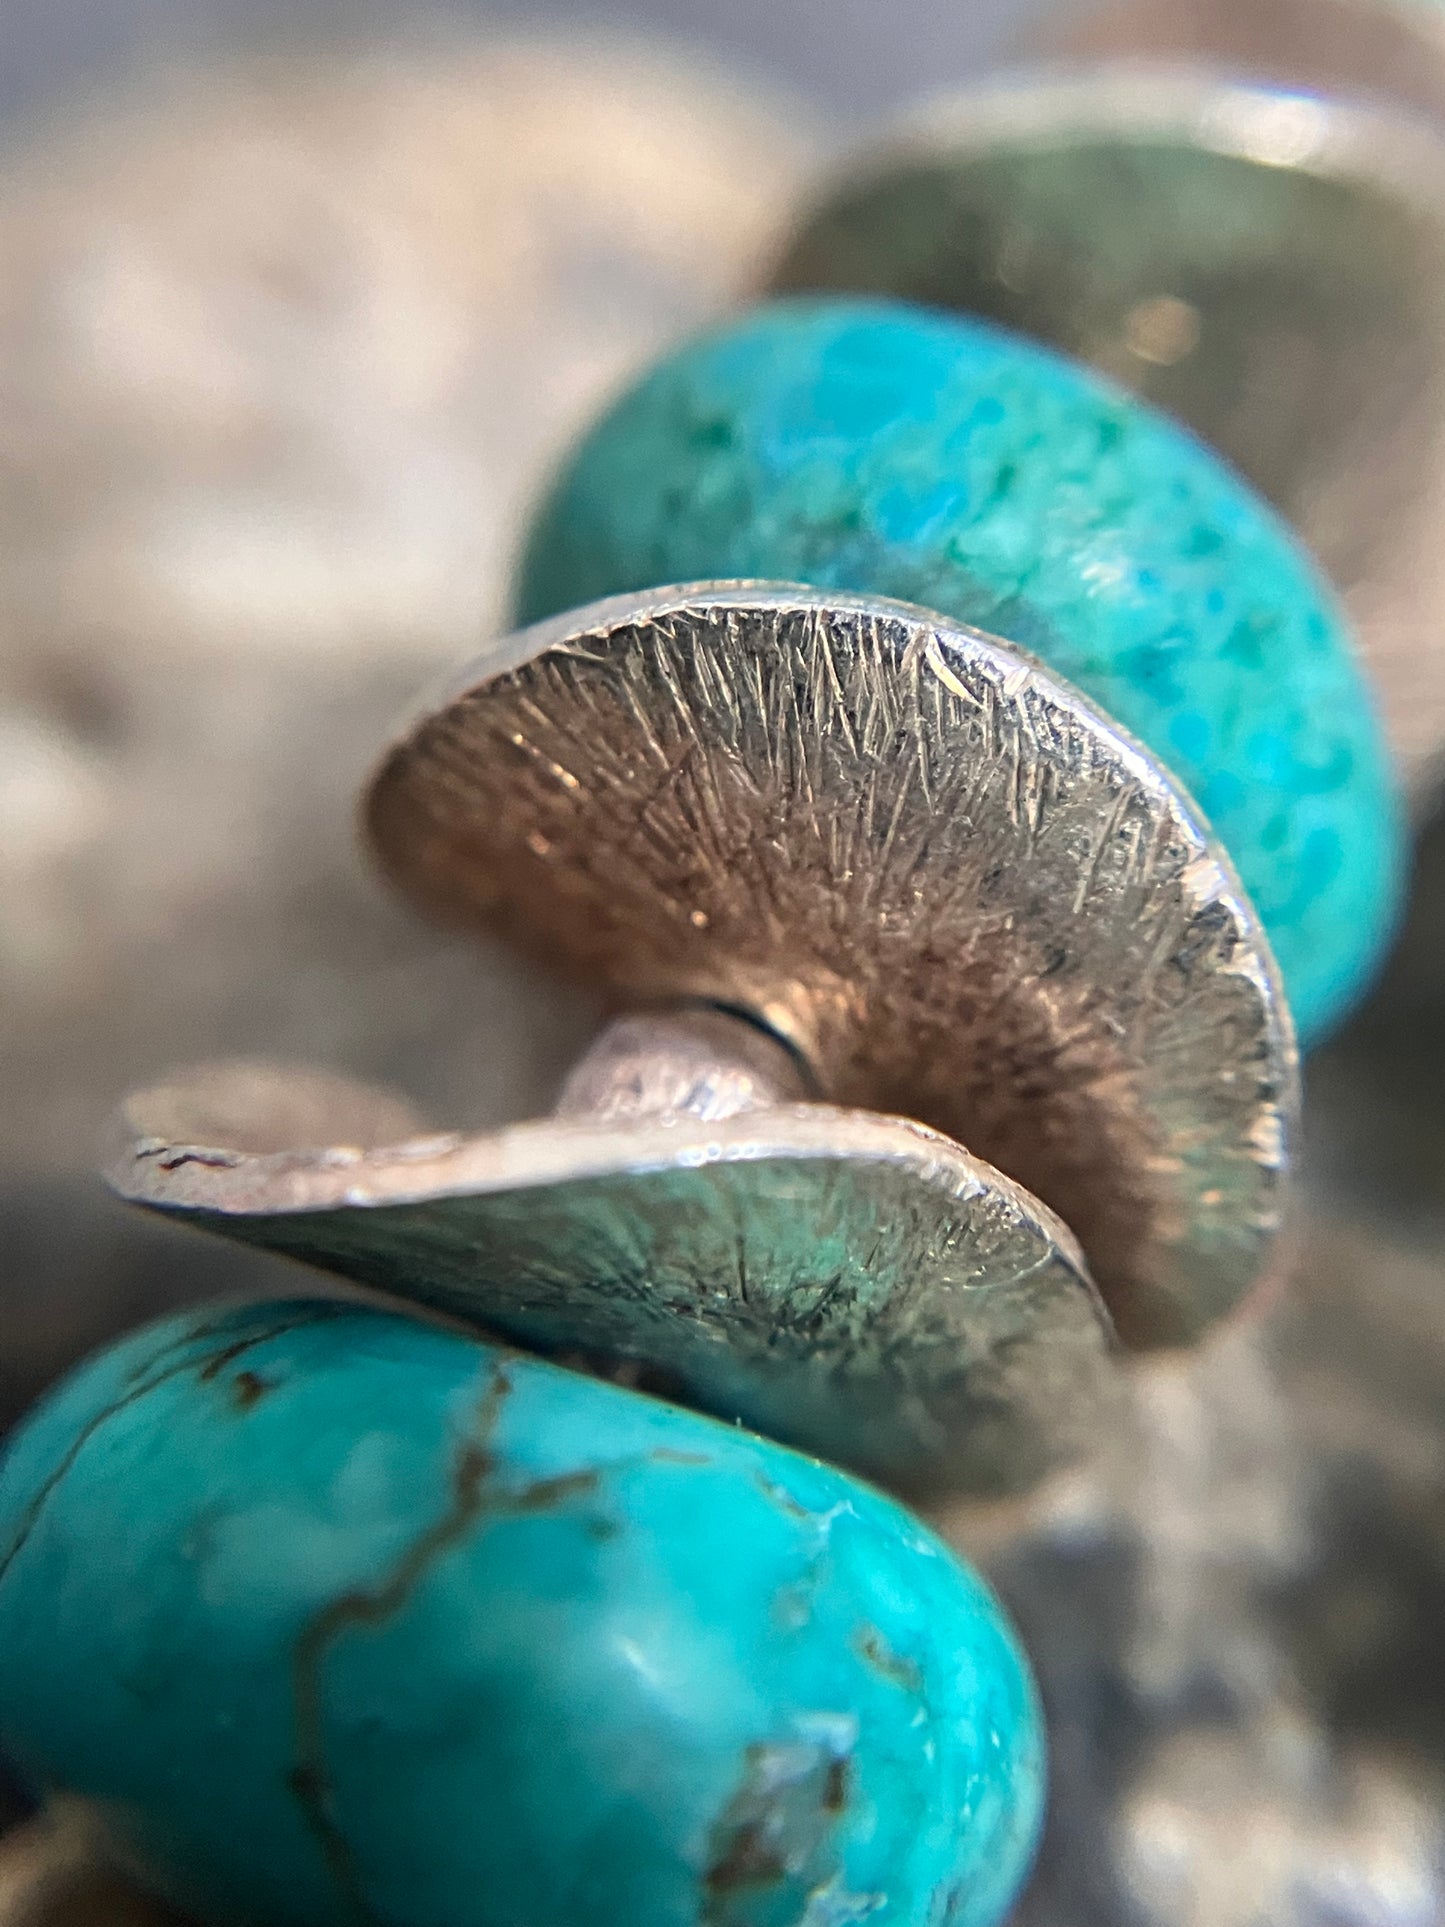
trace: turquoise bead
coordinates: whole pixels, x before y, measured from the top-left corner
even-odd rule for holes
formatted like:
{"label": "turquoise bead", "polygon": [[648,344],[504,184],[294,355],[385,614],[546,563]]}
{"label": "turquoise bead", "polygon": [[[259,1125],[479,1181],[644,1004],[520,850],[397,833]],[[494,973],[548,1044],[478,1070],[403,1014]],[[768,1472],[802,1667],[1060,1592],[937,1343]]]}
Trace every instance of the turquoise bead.
{"label": "turquoise bead", "polygon": [[354,1306],[303,1302],[188,1315],[143,1332],[81,1368],[30,1417],[0,1469],[0,1740],[37,1788],[88,1800],[120,1852],[177,1900],[220,1921],[327,1927],[836,1927],[985,1927],[1010,1905],[1029,1861],[1042,1801],[1040,1725],[1026,1666],[990,1593],[934,1536],[889,1500],[831,1468],[663,1402],[441,1329]]}
{"label": "turquoise bead", "polygon": [[768,578],[900,597],[973,624],[1035,652],[1144,742],[1182,781],[1224,841],[1271,935],[1305,1042],[1329,1030],[1365,986],[1394,922],[1404,873],[1402,819],[1372,701],[1327,588],[1272,511],[1188,433],[1077,365],[984,324],[877,299],[782,301],[741,318],[672,355],[613,406],[568,462],[536,519],[520,573],[519,614],[528,621],[611,593],[711,578]]}

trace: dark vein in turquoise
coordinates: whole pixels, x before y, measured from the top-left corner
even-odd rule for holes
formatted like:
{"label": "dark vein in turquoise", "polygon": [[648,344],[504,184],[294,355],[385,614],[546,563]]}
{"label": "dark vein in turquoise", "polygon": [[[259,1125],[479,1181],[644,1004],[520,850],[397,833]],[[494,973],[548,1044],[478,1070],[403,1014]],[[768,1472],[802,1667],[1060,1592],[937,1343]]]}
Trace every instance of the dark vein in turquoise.
{"label": "dark vein in turquoise", "polygon": [[[203,1381],[249,1350],[294,1331],[333,1319],[346,1307],[318,1308],[308,1315],[270,1326],[230,1345],[210,1359],[200,1360],[192,1353],[128,1387],[126,1391],[96,1413],[77,1432],[57,1464],[35,1492],[22,1515],[10,1545],[0,1557],[0,1584],[27,1542],[52,1496],[73,1468],[85,1448],[112,1418],[169,1382],[199,1367]],[[203,1327],[176,1344],[188,1344],[215,1334],[222,1327]]]}
{"label": "dark vein in turquoise", "polygon": [[296,1761],[287,1781],[321,1850],[334,1883],[363,1927],[382,1927],[381,1918],[369,1902],[347,1838],[334,1813],[334,1788],[326,1765],[322,1671],[331,1647],[351,1627],[381,1625],[403,1609],[434,1564],[463,1539],[484,1513],[516,1517],[556,1508],[571,1498],[596,1492],[602,1478],[647,1463],[693,1465],[710,1463],[706,1456],[678,1453],[662,1448],[611,1462],[600,1470],[583,1470],[532,1481],[513,1492],[487,1493],[487,1482],[495,1466],[493,1443],[496,1426],[513,1384],[504,1367],[494,1367],[481,1402],[476,1432],[460,1443],[453,1462],[450,1501],[444,1513],[402,1551],[390,1573],[372,1587],[351,1589],[323,1607],[300,1633],[293,1658]]}
{"label": "dark vein in turquoise", "polygon": [[331,1782],[326,1768],[321,1673],[328,1650],[349,1626],[379,1625],[400,1611],[434,1562],[461,1539],[483,1510],[485,1483],[492,1468],[492,1438],[512,1381],[503,1367],[492,1367],[480,1410],[477,1431],[459,1445],[453,1465],[450,1502],[445,1512],[402,1552],[391,1572],[372,1588],[355,1588],[332,1600],[303,1628],[293,1654],[297,1762],[288,1781],[316,1838],[337,1889],[346,1898],[358,1920],[379,1927],[379,1917],[367,1900],[345,1835],[334,1815]]}

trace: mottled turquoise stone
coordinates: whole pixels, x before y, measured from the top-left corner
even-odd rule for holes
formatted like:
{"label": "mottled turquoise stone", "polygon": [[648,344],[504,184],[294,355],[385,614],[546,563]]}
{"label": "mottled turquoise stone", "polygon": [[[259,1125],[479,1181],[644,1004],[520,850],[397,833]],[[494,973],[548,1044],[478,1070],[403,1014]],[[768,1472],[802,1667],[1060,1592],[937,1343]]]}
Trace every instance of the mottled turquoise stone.
{"label": "mottled turquoise stone", "polygon": [[536,519],[520,574],[519,613],[527,621],[618,591],[711,578],[766,578],[884,594],[921,604],[1021,644],[1092,696],[1180,778],[1224,841],[1272,937],[1303,1039],[1313,1041],[1334,1024],[1365,985],[1394,924],[1403,871],[1403,830],[1388,759],[1367,688],[1327,588],[1274,513],[1192,436],[1079,366],[987,325],[880,299],[784,301],[745,316],[675,353],[616,403],[572,456]]}
{"label": "mottled turquoise stone", "polygon": [[91,1801],[120,1849],[177,1899],[221,1921],[340,1927],[775,1927],[983,1927],[1006,1912],[1030,1857],[1041,1803],[1041,1733],[1028,1671],[994,1600],[935,1537],[891,1501],[829,1467],[665,1403],[440,1329],[350,1306],[305,1302],[190,1315],[147,1330],[80,1369],[28,1420],[0,1469],[0,1741],[36,1785]]}

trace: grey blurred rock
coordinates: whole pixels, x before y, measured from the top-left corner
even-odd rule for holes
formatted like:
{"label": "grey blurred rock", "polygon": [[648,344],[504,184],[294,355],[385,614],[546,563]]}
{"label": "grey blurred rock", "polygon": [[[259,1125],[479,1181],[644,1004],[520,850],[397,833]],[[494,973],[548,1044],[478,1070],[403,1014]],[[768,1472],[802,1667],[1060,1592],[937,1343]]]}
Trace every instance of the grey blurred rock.
{"label": "grey blurred rock", "polygon": [[1054,1761],[1053,1805],[1039,1870],[1017,1918],[1030,1927],[1429,1927],[1445,1919],[1445,1340],[1445,1257],[1332,1214],[1317,1200],[1289,1291],[1259,1322],[1226,1332],[1196,1356],[1137,1367],[1128,1416],[1097,1457],[1004,1527],[954,1521],[954,1536],[985,1558],[1033,1653],[1048,1709]]}
{"label": "grey blurred rock", "polygon": [[1039,1867],[1016,1915],[1016,1927],[1438,1927],[1445,1918],[1445,1092],[1445,819],[1420,840],[1410,914],[1383,984],[1350,1028],[1309,1063],[1298,1259],[1273,1301],[1193,1355],[1137,1364],[1116,1427],[1091,1460],[1021,1507],[942,1520],[949,1537],[984,1564],[1018,1622],[1038,1672],[1050,1726],[1053,1796]]}
{"label": "grey blurred rock", "polygon": [[595,1017],[496,950],[434,937],[380,896],[351,847],[352,798],[361,775],[422,680],[477,650],[503,615],[509,552],[545,463],[615,381],[744,286],[799,176],[807,144],[799,112],[637,44],[554,37],[452,38],[264,59],[169,79],[115,109],[43,132],[0,169],[0,1089],[0,1236],[8,1306],[3,1421],[71,1346],[96,1343],[144,1303],[292,1277],[254,1257],[243,1274],[205,1247],[189,1258],[100,1202],[88,1179],[100,1122],[123,1088],[182,1061],[232,1052],[317,1060],[407,1087],[441,1122],[478,1124],[540,1109]]}

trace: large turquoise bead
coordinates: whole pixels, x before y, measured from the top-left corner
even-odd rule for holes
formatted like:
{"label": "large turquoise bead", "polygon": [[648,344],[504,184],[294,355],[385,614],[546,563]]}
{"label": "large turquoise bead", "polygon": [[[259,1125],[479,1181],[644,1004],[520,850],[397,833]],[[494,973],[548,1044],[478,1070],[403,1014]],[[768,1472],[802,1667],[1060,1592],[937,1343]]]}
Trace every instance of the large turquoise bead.
{"label": "large turquoise bead", "polygon": [[179,1899],[218,1920],[319,1927],[816,1927],[984,1927],[1005,1912],[1027,1867],[1040,1810],[1042,1740],[1028,1671],[991,1595],[929,1532],[889,1500],[833,1469],[676,1407],[465,1337],[366,1309],[304,1302],[189,1316],[149,1329],[82,1368],[40,1407],[14,1441],[0,1473],[0,1740],[39,1788],[84,1796],[124,1853]]}
{"label": "large turquoise bead", "polygon": [[1323,1034],[1363,988],[1392,928],[1404,869],[1401,818],[1374,707],[1327,588],[1272,511],[1192,436],[1079,366],[984,324],[890,302],[849,298],[775,303],[678,351],[620,399],[583,441],[541,509],[525,553],[518,599],[528,621],[612,592],[711,578],[767,578],[887,594],[957,617],[1029,648],[1094,698],[1177,774],[1224,840],[1271,934],[1304,1040]]}

